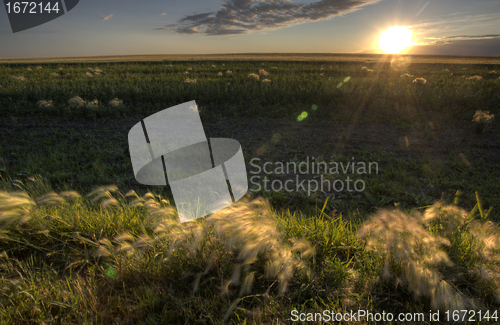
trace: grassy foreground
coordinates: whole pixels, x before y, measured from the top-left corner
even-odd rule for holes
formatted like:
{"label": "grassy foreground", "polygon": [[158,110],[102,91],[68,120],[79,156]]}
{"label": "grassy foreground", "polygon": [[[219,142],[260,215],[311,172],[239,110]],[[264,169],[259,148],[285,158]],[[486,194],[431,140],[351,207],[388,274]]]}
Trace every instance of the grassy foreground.
{"label": "grassy foreground", "polygon": [[[447,311],[473,309],[489,315],[482,323],[496,322],[500,295],[499,245],[500,231],[477,206],[470,214],[455,206],[439,202],[421,212],[406,213],[399,210],[380,210],[360,225],[349,223],[340,216],[329,216],[322,210],[313,216],[288,212],[276,213],[265,200],[245,198],[229,208],[193,222],[180,224],[175,210],[167,200],[149,192],[141,197],[132,191],[124,195],[113,186],[98,188],[84,197],[75,192],[50,193],[35,198],[49,189],[43,182],[36,180],[28,184],[14,183],[11,192],[0,192],[1,249],[2,253],[0,312],[2,324],[38,323],[202,324],[245,323],[287,324],[293,320],[291,310],[307,313],[329,310],[336,312],[365,310],[390,313],[411,313],[414,317],[425,316],[414,323],[429,323],[428,310],[441,310],[441,321]],[[359,323],[376,323],[361,318]]]}
{"label": "grassy foreground", "polygon": [[[500,137],[499,128],[500,86],[498,58],[415,58],[399,57],[318,55],[314,58],[248,57],[157,58],[153,61],[112,59],[27,61],[3,60],[0,69],[0,121],[0,324],[38,323],[75,324],[293,324],[292,311],[308,313],[361,311],[424,314],[425,318],[409,323],[430,324],[429,311],[440,312],[440,322],[446,322],[446,309],[451,320],[471,318],[479,323],[496,323],[500,301],[500,236],[498,225],[500,218]],[[229,137],[241,142],[249,175],[258,177],[251,187],[265,182],[265,177],[277,182],[295,178],[290,174],[257,172],[251,161],[257,157],[260,168],[267,162],[299,163],[309,159],[324,163],[377,162],[378,173],[355,175],[366,184],[363,191],[267,191],[262,187],[228,209],[194,222],[179,224],[169,188],[140,186],[134,180],[127,145],[128,130],[141,119],[166,107],[196,99],[207,137]],[[310,173],[300,176],[310,182],[322,178],[344,181],[353,174]],[[459,309],[474,309],[475,315],[452,314]],[[355,323],[376,323],[365,318]]]}

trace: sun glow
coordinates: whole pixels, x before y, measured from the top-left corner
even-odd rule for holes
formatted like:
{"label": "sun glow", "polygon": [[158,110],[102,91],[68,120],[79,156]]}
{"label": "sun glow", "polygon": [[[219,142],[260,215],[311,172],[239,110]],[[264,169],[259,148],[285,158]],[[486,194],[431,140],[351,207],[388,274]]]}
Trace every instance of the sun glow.
{"label": "sun glow", "polygon": [[397,53],[401,51],[407,47],[413,45],[411,40],[412,36],[412,31],[408,27],[402,26],[389,27],[389,28],[381,33],[378,44],[381,49],[387,53],[393,54]]}

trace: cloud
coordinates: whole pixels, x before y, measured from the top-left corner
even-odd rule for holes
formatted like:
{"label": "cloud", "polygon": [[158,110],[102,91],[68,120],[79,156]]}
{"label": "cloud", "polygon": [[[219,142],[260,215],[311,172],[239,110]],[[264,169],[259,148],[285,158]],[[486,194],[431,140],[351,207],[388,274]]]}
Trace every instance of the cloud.
{"label": "cloud", "polygon": [[407,52],[409,54],[451,55],[500,55],[500,37],[490,38],[482,37],[484,38],[472,38],[468,39],[460,38],[453,38],[450,40],[438,40],[430,43],[422,44],[409,48]]}
{"label": "cloud", "polygon": [[103,16],[99,19],[103,20],[107,20],[113,17],[113,14],[107,16]]}
{"label": "cloud", "polygon": [[[458,36],[446,36],[438,38],[427,38],[429,41],[418,42],[416,45],[408,47],[399,53],[401,54],[418,55],[463,55],[496,56],[500,55],[500,35],[460,35]],[[385,52],[380,49],[374,48],[372,49],[364,49],[354,53],[371,53],[382,54]]]}
{"label": "cloud", "polygon": [[437,39],[441,40],[446,39],[485,39],[500,38],[500,35],[483,35],[471,36],[461,35],[459,36],[446,36],[438,38],[426,38],[429,39]]}
{"label": "cloud", "polygon": [[[417,45],[409,47],[402,51],[400,54],[413,55],[461,55],[484,56],[496,56],[500,55],[500,37],[496,38],[466,39],[438,40],[426,43],[420,43]],[[383,54],[384,52],[379,49],[365,49],[356,53],[368,53]]]}
{"label": "cloud", "polygon": [[434,35],[438,38],[444,35],[457,35],[469,33],[472,29],[485,31],[486,30],[496,31],[498,28],[498,22],[500,19],[500,13],[495,13],[476,15],[472,15],[461,12],[457,12],[440,17],[437,19],[423,20],[411,27],[414,35]]}
{"label": "cloud", "polygon": [[[480,53],[496,55],[491,53],[499,53],[497,48],[498,42],[493,41],[499,39],[498,28],[498,21],[500,21],[500,13],[496,12],[485,14],[472,15],[466,12],[456,12],[432,19],[422,20],[410,27],[413,31],[413,36],[417,41],[417,45],[412,47],[411,52],[414,53],[443,54],[454,53],[456,54],[467,53],[471,55],[480,55]],[[467,49],[465,45],[474,46],[480,46],[483,48]],[[478,31],[482,34],[474,35],[469,33],[474,30]]]}
{"label": "cloud", "polygon": [[165,12],[161,14],[159,15],[161,16],[165,16],[166,14],[166,12]]}
{"label": "cloud", "polygon": [[[493,39],[500,38],[500,35],[459,35],[458,36],[454,36],[432,37],[425,37],[425,41],[420,41],[417,45],[421,46],[432,45],[442,45],[451,44],[455,41],[460,40],[480,40]],[[426,41],[427,40],[432,40],[430,41]]]}
{"label": "cloud", "polygon": [[377,3],[381,0],[320,0],[307,4],[294,3],[289,0],[270,0],[266,1],[252,0],[227,0],[218,11],[187,16],[180,20],[175,24],[156,30],[170,30],[180,34],[226,35],[247,34],[253,31],[269,30],[291,26],[307,22],[323,20],[355,11],[364,6]]}

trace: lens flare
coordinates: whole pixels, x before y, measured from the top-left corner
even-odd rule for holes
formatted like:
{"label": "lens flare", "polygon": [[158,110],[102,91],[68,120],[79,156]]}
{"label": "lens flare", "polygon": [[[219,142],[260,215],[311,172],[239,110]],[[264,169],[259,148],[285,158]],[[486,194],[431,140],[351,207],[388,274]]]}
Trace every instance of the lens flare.
{"label": "lens flare", "polygon": [[391,60],[391,68],[396,71],[403,71],[407,69],[411,64],[412,60],[411,56],[397,56]]}
{"label": "lens flare", "polygon": [[113,278],[117,278],[117,273],[115,269],[110,265],[106,263],[104,266],[105,272],[105,274],[109,277]]}
{"label": "lens flare", "polygon": [[308,113],[305,111],[301,113],[297,118],[298,121],[301,121],[305,119],[306,117],[307,119]]}
{"label": "lens flare", "polygon": [[379,38],[379,48],[388,53],[393,54],[397,53],[401,51],[407,47],[413,45],[412,40],[412,31],[408,27],[402,26],[393,26],[382,32]]}

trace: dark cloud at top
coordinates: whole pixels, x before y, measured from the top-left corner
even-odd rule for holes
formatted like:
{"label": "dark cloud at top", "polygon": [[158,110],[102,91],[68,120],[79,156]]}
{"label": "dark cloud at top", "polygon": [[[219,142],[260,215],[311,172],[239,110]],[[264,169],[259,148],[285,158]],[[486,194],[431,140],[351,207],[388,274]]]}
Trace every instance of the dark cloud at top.
{"label": "dark cloud at top", "polygon": [[357,10],[361,7],[379,2],[381,0],[321,0],[308,4],[295,3],[288,0],[269,0],[265,1],[253,0],[227,0],[221,8],[215,13],[205,13],[188,16],[178,21],[178,23],[158,30],[171,30],[177,33],[186,34],[222,35],[241,34],[245,34],[250,32],[280,28],[290,26],[309,21],[317,21],[344,14]]}
{"label": "dark cloud at top", "polygon": [[196,21],[208,18],[209,16],[213,14],[214,13],[202,13],[204,14],[200,14],[189,16],[188,16],[180,20],[181,24],[182,22],[191,21]]}

